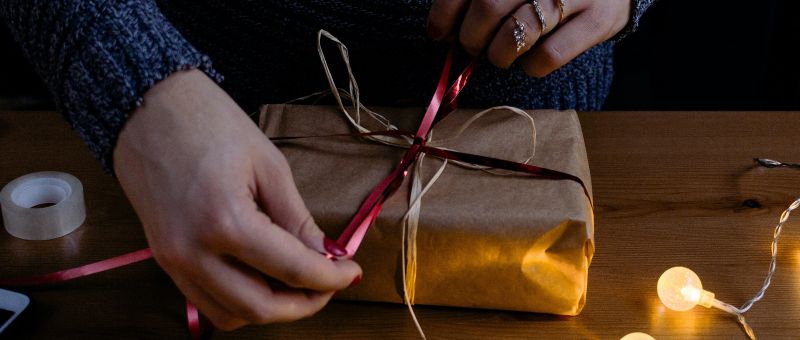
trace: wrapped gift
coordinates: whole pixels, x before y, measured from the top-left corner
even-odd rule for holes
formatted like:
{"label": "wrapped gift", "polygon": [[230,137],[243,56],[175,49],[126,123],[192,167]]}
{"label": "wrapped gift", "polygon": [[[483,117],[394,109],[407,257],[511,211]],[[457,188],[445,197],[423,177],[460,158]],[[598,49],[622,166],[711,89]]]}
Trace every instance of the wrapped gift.
{"label": "wrapped gift", "polygon": [[[402,225],[409,207],[410,179],[406,178],[396,193],[388,198],[354,258],[364,269],[360,285],[337,294],[339,298],[372,301],[403,302],[407,288],[410,303],[433,305],[483,308],[576,315],[584,305],[587,286],[588,269],[593,253],[593,218],[589,169],[580,124],[574,111],[528,111],[530,119],[503,108],[486,113],[478,120],[469,121],[480,110],[460,109],[451,113],[434,127],[429,143],[451,150],[532,164],[577,176],[585,183],[586,189],[575,181],[536,178],[523,174],[449,163],[420,201],[418,227],[410,240]],[[317,224],[332,238],[341,233],[372,188],[392,171],[406,150],[400,147],[383,145],[352,134],[351,123],[340,107],[329,106],[280,104],[262,106],[260,126],[268,137],[301,136],[318,136],[275,141],[291,166],[298,188]],[[362,119],[360,124],[379,123],[384,118],[399,129],[413,131],[420,121],[422,108],[376,108],[385,117]],[[428,155],[416,174],[425,183],[441,168],[443,161]],[[411,263],[405,263],[409,252],[416,254]],[[408,283],[408,268],[413,268],[412,282]],[[530,118],[535,122],[535,132],[531,129]]]}

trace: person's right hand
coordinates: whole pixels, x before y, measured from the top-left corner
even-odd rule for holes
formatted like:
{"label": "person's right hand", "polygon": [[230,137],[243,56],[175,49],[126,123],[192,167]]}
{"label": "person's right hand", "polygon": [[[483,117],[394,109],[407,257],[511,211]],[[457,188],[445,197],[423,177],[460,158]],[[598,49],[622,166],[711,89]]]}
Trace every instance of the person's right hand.
{"label": "person's right hand", "polygon": [[[543,77],[560,68],[590,48],[617,35],[628,23],[632,6],[632,0],[538,0],[537,4],[541,10],[545,25],[539,19],[532,0],[434,0],[429,13],[428,32],[432,39],[439,40],[449,37],[456,38],[468,53],[477,55],[486,50],[487,59],[493,64],[501,68],[509,68],[513,62],[518,61],[525,72],[530,76]],[[523,24],[522,29],[525,33],[524,46],[517,48],[515,33],[517,20]]]}
{"label": "person's right hand", "polygon": [[218,328],[228,330],[251,324],[290,321],[309,316],[322,308],[336,291],[346,288],[362,275],[360,267],[351,260],[330,261],[322,253],[344,256],[346,250],[326,238],[316,225],[298,193],[285,158],[226,93],[199,70],[177,72],[157,84],[145,94],[143,105],[137,108],[123,129],[114,151],[114,169],[124,190],[140,219],[155,258],[180,289]]}

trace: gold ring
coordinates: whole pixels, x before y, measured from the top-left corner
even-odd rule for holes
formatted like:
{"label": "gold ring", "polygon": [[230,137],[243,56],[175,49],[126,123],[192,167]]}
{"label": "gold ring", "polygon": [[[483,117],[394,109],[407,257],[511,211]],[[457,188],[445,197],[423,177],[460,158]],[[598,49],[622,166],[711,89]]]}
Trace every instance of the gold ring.
{"label": "gold ring", "polygon": [[565,14],[566,0],[558,0],[558,4],[560,13],[560,16],[559,23],[563,23],[563,22],[565,18]]}

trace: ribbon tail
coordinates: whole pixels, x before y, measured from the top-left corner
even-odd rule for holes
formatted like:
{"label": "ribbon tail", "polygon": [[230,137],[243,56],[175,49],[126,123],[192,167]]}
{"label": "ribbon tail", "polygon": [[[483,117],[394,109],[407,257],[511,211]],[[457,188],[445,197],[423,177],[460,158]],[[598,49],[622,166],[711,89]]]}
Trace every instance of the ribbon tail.
{"label": "ribbon tail", "polygon": [[451,47],[449,51],[443,67],[437,87],[418,128],[416,135],[417,138],[425,139],[428,133],[434,125],[434,122],[441,106],[443,97],[444,99],[447,82],[455,52],[455,48]]}
{"label": "ribbon tail", "polygon": [[401,248],[403,251],[403,270],[404,286],[406,290],[405,296],[408,304],[414,304],[417,278],[417,237],[422,206],[422,199],[432,187],[439,178],[448,164],[448,160],[444,160],[443,164],[439,168],[427,183],[423,187],[421,178],[422,174],[422,166],[424,159],[424,154],[422,154],[415,167],[412,179],[412,186],[409,201],[409,208],[403,218],[403,244]]}
{"label": "ribbon tail", "polygon": [[475,57],[457,78],[447,92],[443,100],[443,107],[440,114],[434,119],[433,125],[435,125],[449,114],[457,109],[458,106],[457,101],[457,97],[466,85],[478,63],[479,59]]}
{"label": "ribbon tail", "polygon": [[373,131],[361,133],[351,133],[333,134],[321,135],[299,136],[290,136],[270,137],[269,139],[274,142],[280,141],[284,141],[302,139],[319,138],[342,137],[364,137],[377,136],[400,137],[412,137],[415,135],[411,132],[400,130],[384,130],[382,131]]}
{"label": "ribbon tail", "polygon": [[200,322],[199,312],[198,311],[192,302],[187,299],[186,302],[186,313],[187,325],[190,335],[193,340],[197,340],[201,339],[202,335],[202,330]]}
{"label": "ribbon tail", "polygon": [[364,238],[368,229],[375,221],[382,207],[382,202],[380,202],[375,204],[362,221],[353,229],[352,233],[348,233],[347,237],[342,237],[337,241],[341,244],[344,244],[345,248],[347,251],[348,256],[352,258],[358,249]]}
{"label": "ribbon tail", "polygon": [[409,200],[409,208],[403,218],[402,227],[403,225],[401,251],[402,249],[402,262],[401,266],[403,278],[403,289],[404,299],[414,323],[421,337],[425,339],[425,334],[417,318],[412,306],[415,301],[415,296],[417,276],[417,236],[421,211],[421,206],[422,198],[438,179],[446,167],[448,162],[446,159],[441,166],[429,181],[423,187],[421,178],[422,176],[422,166],[425,154],[421,154],[415,165],[414,171],[412,175],[412,185]]}
{"label": "ribbon tail", "polygon": [[422,152],[437,157],[459,161],[500,169],[529,174],[533,178],[555,180],[568,180],[578,183],[581,187],[592,208],[594,207],[592,198],[583,180],[576,176],[564,172],[527,164],[514,162],[490,157],[471,154],[431,147],[427,146],[422,146]]}
{"label": "ribbon tail", "polygon": [[0,285],[12,286],[33,285],[38,285],[66,281],[121,267],[146,260],[152,258],[152,253],[149,247],[141,250],[125,254],[112,258],[92,263],[78,267],[41,275],[1,280]]}
{"label": "ribbon tail", "polygon": [[411,188],[409,198],[409,207],[403,219],[402,242],[401,246],[402,254],[403,283],[405,300],[407,304],[413,305],[415,300],[416,272],[417,257],[416,238],[421,207],[421,195],[422,189],[421,178],[421,167],[424,160],[424,154],[422,154],[415,165],[411,180]]}

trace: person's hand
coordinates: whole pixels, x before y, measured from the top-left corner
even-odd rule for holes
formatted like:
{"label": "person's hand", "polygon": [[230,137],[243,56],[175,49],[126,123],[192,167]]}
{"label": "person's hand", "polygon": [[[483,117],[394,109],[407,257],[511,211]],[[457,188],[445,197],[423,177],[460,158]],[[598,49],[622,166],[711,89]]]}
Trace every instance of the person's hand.
{"label": "person's hand", "polygon": [[199,70],[178,72],[158,83],[146,93],[143,105],[136,109],[120,134],[114,153],[114,169],[124,190],[141,221],[155,258],[180,289],[218,328],[228,330],[251,324],[290,321],[309,316],[322,308],[336,291],[346,288],[361,276],[361,269],[355,262],[347,260],[330,261],[321,252],[341,256],[347,251],[326,238],[315,224],[297,190],[285,158],[226,93]]}
{"label": "person's hand", "polygon": [[[508,68],[516,59],[528,75],[536,77],[543,77],[564,65],[588,49],[612,37],[624,28],[628,21],[631,9],[631,0],[556,0],[537,0],[547,29],[542,32],[542,26],[532,1],[518,0],[434,0],[429,13],[428,26],[428,35],[436,41],[450,37],[457,38],[467,52],[476,55],[485,50],[489,61],[498,67]],[[514,33],[516,25],[515,18],[524,25],[525,38],[524,45],[518,51]]]}

